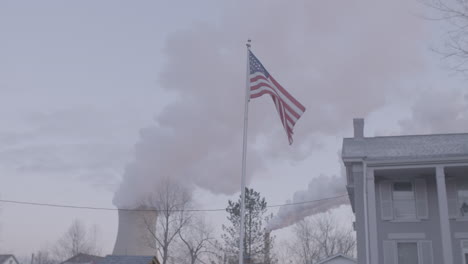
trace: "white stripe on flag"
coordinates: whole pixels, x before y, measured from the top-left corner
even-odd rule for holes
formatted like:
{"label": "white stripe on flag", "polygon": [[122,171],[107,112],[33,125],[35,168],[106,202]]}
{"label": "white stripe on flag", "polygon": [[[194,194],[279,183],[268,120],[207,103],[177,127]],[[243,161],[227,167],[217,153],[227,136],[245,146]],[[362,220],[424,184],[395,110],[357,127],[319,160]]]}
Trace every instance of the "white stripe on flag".
{"label": "white stripe on flag", "polygon": [[300,109],[283,94],[278,89],[272,82],[267,82],[264,80],[259,80],[253,83],[252,83],[251,87],[258,84],[263,83],[267,84],[273,88],[263,86],[253,91],[251,91],[251,95],[255,95],[261,93],[262,91],[269,90],[273,92],[279,96],[281,100],[289,106],[297,115],[301,116],[304,112]]}

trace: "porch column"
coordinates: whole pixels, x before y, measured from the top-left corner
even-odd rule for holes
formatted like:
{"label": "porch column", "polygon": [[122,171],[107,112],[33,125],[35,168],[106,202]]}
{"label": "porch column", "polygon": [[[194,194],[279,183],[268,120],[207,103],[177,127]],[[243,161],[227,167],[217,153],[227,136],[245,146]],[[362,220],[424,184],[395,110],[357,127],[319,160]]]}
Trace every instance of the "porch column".
{"label": "porch column", "polygon": [[368,217],[368,233],[370,256],[370,263],[379,263],[378,245],[377,230],[377,215],[376,208],[375,181],[374,168],[367,168],[366,178],[367,182],[367,195]]}
{"label": "porch column", "polygon": [[443,254],[444,264],[453,264],[453,254],[452,247],[451,232],[449,218],[447,197],[444,167],[442,166],[436,166],[436,180],[437,190],[438,204],[440,220],[441,230],[442,250]]}

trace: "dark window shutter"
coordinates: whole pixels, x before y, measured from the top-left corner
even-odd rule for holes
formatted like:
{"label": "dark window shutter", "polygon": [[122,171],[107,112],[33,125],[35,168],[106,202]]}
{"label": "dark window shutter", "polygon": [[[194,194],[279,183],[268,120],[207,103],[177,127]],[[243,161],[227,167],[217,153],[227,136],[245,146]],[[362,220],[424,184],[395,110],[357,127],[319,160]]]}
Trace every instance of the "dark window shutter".
{"label": "dark window shutter", "polygon": [[455,218],[459,217],[460,213],[458,205],[458,204],[457,183],[455,179],[450,179],[450,178],[446,180],[446,187],[447,197],[448,207],[449,217],[451,218]]}
{"label": "dark window shutter", "polygon": [[380,186],[380,197],[381,203],[380,201],[381,210],[381,214],[382,220],[393,220],[393,211],[392,190],[392,182],[390,181],[384,181],[379,184]]}
{"label": "dark window shutter", "polygon": [[428,219],[429,215],[428,209],[427,192],[427,187],[426,180],[424,179],[416,179],[415,182],[415,194],[416,214],[418,219]]}
{"label": "dark window shutter", "polygon": [[428,241],[424,240],[423,241],[419,241],[418,245],[419,251],[420,261],[419,259],[419,264],[433,264],[433,258],[432,241]]}

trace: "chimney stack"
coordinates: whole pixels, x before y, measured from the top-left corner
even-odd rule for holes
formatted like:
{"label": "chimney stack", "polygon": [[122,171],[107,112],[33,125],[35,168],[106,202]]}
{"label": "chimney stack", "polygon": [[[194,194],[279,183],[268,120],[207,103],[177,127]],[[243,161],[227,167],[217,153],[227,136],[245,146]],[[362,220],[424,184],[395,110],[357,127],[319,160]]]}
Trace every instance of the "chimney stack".
{"label": "chimney stack", "polygon": [[143,206],[132,210],[118,209],[118,231],[115,244],[114,246],[113,255],[147,256],[152,256],[156,254],[156,242],[150,231],[155,232],[157,215],[156,210]]}
{"label": "chimney stack", "polygon": [[364,138],[364,119],[362,118],[355,118],[353,119],[354,131],[354,138]]}

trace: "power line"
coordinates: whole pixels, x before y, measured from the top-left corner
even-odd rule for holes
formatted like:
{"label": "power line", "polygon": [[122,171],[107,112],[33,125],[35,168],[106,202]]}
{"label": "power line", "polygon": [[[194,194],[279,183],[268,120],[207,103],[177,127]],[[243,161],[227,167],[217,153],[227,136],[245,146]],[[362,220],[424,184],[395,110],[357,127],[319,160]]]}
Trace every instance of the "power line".
{"label": "power line", "polygon": [[[120,210],[127,211],[161,211],[163,210],[147,209],[123,209],[104,207],[80,206],[62,204],[42,203],[23,201],[12,200],[8,200],[0,199],[0,203],[5,203],[25,205],[39,206],[60,208],[77,209],[97,210],[104,211],[116,211]],[[313,200],[293,203],[289,203],[266,206],[270,208],[285,206],[291,206],[312,203],[335,199],[347,196],[347,194],[342,194],[342,195],[320,199]],[[208,212],[225,211],[225,208],[218,208],[214,209],[195,209],[173,210],[170,211],[177,212],[183,211],[192,212]]]}

